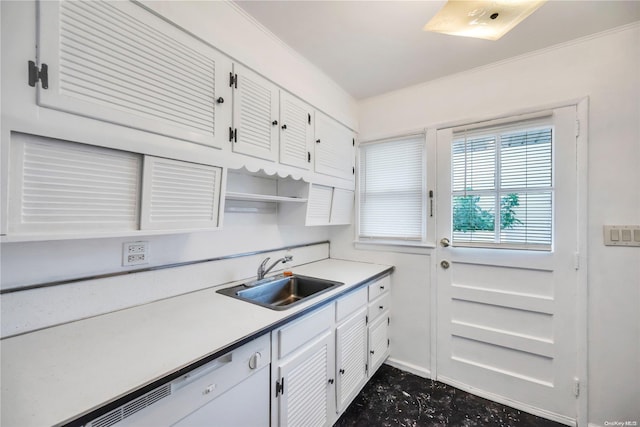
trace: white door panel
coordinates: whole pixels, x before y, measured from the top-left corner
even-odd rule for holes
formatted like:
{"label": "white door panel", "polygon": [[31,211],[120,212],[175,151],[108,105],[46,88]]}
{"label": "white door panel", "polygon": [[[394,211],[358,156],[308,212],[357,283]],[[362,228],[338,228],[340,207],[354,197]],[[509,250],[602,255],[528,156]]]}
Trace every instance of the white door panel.
{"label": "white door panel", "polygon": [[[573,262],[577,245],[577,206],[575,106],[554,110],[552,119],[553,133],[554,182],[552,251],[541,251],[471,247],[439,246],[437,250],[437,331],[437,378],[443,381],[477,391],[481,394],[495,396],[522,408],[532,408],[557,419],[570,422],[576,418],[576,404],[573,388],[576,371],[576,309],[575,304],[577,273]],[[451,150],[453,137],[451,129],[442,129],[437,134],[438,205],[437,239],[452,239]]]}

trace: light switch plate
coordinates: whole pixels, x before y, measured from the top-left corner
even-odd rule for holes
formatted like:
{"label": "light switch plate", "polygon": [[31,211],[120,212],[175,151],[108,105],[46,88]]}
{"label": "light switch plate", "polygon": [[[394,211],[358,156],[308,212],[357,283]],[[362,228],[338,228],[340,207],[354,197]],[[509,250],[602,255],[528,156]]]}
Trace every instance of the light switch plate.
{"label": "light switch plate", "polygon": [[607,246],[623,246],[640,247],[640,225],[603,225],[604,243]]}

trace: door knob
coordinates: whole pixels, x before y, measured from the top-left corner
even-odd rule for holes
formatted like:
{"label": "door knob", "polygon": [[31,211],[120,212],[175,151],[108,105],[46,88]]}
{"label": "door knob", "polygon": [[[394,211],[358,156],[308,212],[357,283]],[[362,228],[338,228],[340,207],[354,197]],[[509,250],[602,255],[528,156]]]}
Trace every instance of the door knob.
{"label": "door knob", "polygon": [[442,268],[447,269],[450,267],[450,263],[448,261],[444,260],[440,262],[440,264]]}
{"label": "door knob", "polygon": [[449,239],[445,237],[440,240],[440,245],[443,247],[449,247],[450,245],[450,241]]}

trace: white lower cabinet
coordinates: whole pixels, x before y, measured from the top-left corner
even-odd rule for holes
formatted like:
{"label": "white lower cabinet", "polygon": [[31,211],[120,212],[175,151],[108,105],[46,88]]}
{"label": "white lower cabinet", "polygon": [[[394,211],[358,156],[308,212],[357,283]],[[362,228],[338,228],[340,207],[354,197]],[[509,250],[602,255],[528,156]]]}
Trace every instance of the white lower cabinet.
{"label": "white lower cabinet", "polygon": [[348,320],[343,323],[336,328],[336,366],[337,372],[336,393],[337,409],[339,413],[345,410],[348,405],[357,395],[367,380],[367,313],[365,308],[363,307]]}
{"label": "white lower cabinet", "polygon": [[[334,302],[272,331],[271,342],[272,349],[271,394],[271,426],[308,427],[332,426],[361,390],[369,379],[389,355],[388,311],[390,280],[388,275],[368,286],[364,286],[339,298]],[[369,314],[376,304],[385,306],[372,322]]]}
{"label": "white lower cabinet", "polygon": [[369,377],[379,368],[389,355],[390,342],[389,333],[389,316],[391,296],[391,276],[387,275],[375,281],[368,286],[368,296],[369,300],[368,309],[368,355]]}
{"label": "white lower cabinet", "polygon": [[390,343],[388,331],[388,326],[389,320],[388,316],[381,316],[369,325],[368,330],[369,353],[368,362],[370,368],[371,376],[380,367],[389,354],[389,349]]}
{"label": "white lower cabinet", "polygon": [[333,333],[334,304],[330,304],[298,320],[292,322],[279,329],[272,332],[272,383],[271,426],[296,426],[307,427],[331,425],[335,419],[335,345]]}

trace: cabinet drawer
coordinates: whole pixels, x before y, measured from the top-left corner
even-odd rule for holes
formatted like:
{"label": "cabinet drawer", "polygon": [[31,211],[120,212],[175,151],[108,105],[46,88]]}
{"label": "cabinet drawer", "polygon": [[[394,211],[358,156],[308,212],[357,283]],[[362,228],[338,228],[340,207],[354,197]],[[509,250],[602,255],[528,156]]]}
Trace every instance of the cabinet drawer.
{"label": "cabinet drawer", "polygon": [[367,304],[367,288],[363,288],[359,290],[349,294],[337,300],[336,307],[336,322],[339,322],[347,317],[354,312],[359,308]]}
{"label": "cabinet drawer", "polygon": [[386,311],[389,310],[391,301],[391,296],[389,292],[385,292],[372,302],[369,304],[368,311],[368,316],[369,322],[373,321],[380,315]]}
{"label": "cabinet drawer", "polygon": [[373,301],[375,299],[383,293],[390,291],[391,282],[390,277],[391,276],[387,275],[368,286],[369,291],[368,295],[369,301]]}
{"label": "cabinet drawer", "polygon": [[281,329],[277,332],[278,350],[277,355],[279,359],[283,358],[321,333],[331,328],[333,324],[334,304],[329,305],[309,315],[304,317]]}

